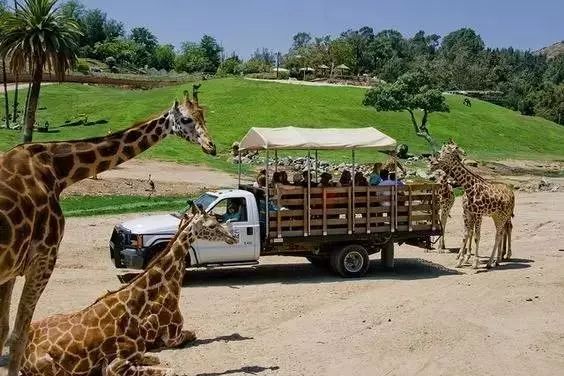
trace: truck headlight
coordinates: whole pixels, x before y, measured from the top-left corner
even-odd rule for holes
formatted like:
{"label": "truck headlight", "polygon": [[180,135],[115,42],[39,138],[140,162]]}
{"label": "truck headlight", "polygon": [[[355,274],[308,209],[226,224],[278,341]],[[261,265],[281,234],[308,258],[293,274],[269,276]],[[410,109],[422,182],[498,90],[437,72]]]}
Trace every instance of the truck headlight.
{"label": "truck headlight", "polygon": [[143,235],[135,235],[133,238],[132,236],[131,245],[134,247],[138,249],[144,248],[143,247]]}

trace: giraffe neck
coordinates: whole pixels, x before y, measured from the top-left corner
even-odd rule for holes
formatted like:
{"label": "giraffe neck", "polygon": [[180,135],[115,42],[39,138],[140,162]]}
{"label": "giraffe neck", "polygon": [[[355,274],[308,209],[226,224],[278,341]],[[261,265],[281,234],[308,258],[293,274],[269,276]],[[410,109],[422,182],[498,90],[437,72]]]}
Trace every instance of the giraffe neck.
{"label": "giraffe neck", "polygon": [[166,137],[171,131],[171,123],[167,113],[157,118],[134,126],[122,131],[103,137],[65,142],[29,144],[23,146],[43,165],[52,165],[52,169],[55,176],[55,188],[61,191],[68,186],[94,175],[111,169],[143,152]]}
{"label": "giraffe neck", "polygon": [[454,179],[462,186],[465,191],[478,184],[484,184],[484,179],[476,175],[460,162],[455,162],[448,171],[448,174]]}

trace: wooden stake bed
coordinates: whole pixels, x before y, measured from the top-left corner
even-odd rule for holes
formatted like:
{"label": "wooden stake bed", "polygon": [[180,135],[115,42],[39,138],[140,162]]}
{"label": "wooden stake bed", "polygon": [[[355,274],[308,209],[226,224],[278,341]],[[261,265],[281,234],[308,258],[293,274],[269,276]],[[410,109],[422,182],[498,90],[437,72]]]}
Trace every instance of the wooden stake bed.
{"label": "wooden stake bed", "polygon": [[354,187],[354,193],[352,187],[311,188],[309,196],[305,187],[281,186],[270,189],[269,196],[278,210],[269,213],[268,240],[313,236],[341,235],[403,232],[425,232],[434,233],[440,228],[435,184],[410,184],[403,187]]}

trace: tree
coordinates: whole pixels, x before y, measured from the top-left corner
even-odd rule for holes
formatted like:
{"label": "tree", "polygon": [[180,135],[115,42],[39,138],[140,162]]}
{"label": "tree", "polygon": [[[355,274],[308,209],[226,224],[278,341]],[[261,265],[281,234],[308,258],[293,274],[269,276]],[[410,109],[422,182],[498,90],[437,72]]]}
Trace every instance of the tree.
{"label": "tree", "polygon": [[[379,111],[407,111],[410,115],[411,121],[417,136],[422,137],[430,144],[432,149],[435,151],[437,146],[430,134],[428,127],[428,116],[433,112],[448,112],[449,108],[443,95],[439,89],[432,88],[432,82],[428,73],[423,71],[417,71],[404,74],[394,83],[380,85],[375,88],[368,91],[364,99],[363,104],[373,106]],[[423,111],[422,121],[418,122],[415,115],[415,111],[420,109]]]}
{"label": "tree", "polygon": [[104,24],[104,28],[105,40],[109,40],[124,36],[125,35],[124,26],[122,22],[117,21],[113,19],[108,19]]}
{"label": "tree", "polygon": [[233,55],[223,61],[218,69],[218,74],[227,75],[237,75],[241,73],[243,68],[242,63],[240,59],[237,55]]}
{"label": "tree", "polygon": [[82,26],[81,30],[83,34],[84,38],[83,44],[86,44],[92,46],[99,42],[102,42],[106,40],[106,36],[104,27],[106,23],[107,18],[107,14],[98,9],[94,9],[86,11],[83,17],[81,22]]}
{"label": "tree", "polygon": [[484,49],[485,45],[482,39],[473,29],[467,28],[462,28],[450,33],[443,38],[441,45],[441,49],[443,53],[449,60],[453,60],[458,54],[466,52],[470,56],[475,56]]}
{"label": "tree", "polygon": [[147,28],[143,27],[136,27],[131,30],[131,34],[130,39],[140,45],[151,54],[153,53],[158,44],[158,41],[156,36],[150,32]]}
{"label": "tree", "polygon": [[78,39],[81,35],[78,24],[73,20],[66,17],[55,7],[57,0],[24,0],[22,6],[14,13],[9,13],[0,19],[0,29],[4,30],[0,37],[0,56],[10,58],[9,68],[16,73],[21,73],[30,63],[32,75],[32,82],[29,101],[26,113],[23,142],[32,142],[32,137],[44,68],[52,68],[59,80],[63,81],[65,73],[76,61],[76,52],[78,48]]}
{"label": "tree", "polygon": [[191,42],[184,42],[182,44],[180,53],[177,55],[175,63],[175,69],[180,72],[185,72],[190,73],[199,72],[203,71],[207,64],[205,56],[203,51],[197,43]]}
{"label": "tree", "polygon": [[312,38],[310,34],[305,32],[300,32],[293,36],[293,43],[292,48],[293,50],[297,50],[308,46],[311,41]]}
{"label": "tree", "polygon": [[173,45],[168,44],[166,45],[160,45],[155,48],[151,63],[152,67],[159,70],[163,69],[167,71],[171,71],[174,67],[176,55]]}
{"label": "tree", "polygon": [[221,53],[224,49],[217,43],[216,39],[208,35],[204,35],[200,42],[200,48],[206,61],[203,71],[209,73],[216,73],[221,61]]}

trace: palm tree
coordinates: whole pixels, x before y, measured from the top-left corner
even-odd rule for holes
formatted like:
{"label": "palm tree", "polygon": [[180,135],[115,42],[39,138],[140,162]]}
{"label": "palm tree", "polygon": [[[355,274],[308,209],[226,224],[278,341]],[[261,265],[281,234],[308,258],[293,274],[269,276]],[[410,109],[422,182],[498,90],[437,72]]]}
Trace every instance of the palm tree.
{"label": "palm tree", "polygon": [[53,70],[60,81],[64,80],[65,73],[76,61],[76,51],[78,47],[78,39],[81,34],[77,23],[63,15],[56,6],[57,0],[25,0],[14,13],[9,13],[3,16],[0,22],[0,28],[3,32],[0,36],[0,56],[9,59],[9,66],[11,71],[18,75],[27,67],[32,75],[29,102],[26,109],[26,114],[23,139],[24,143],[31,142],[36,117],[36,113],[44,69]]}

